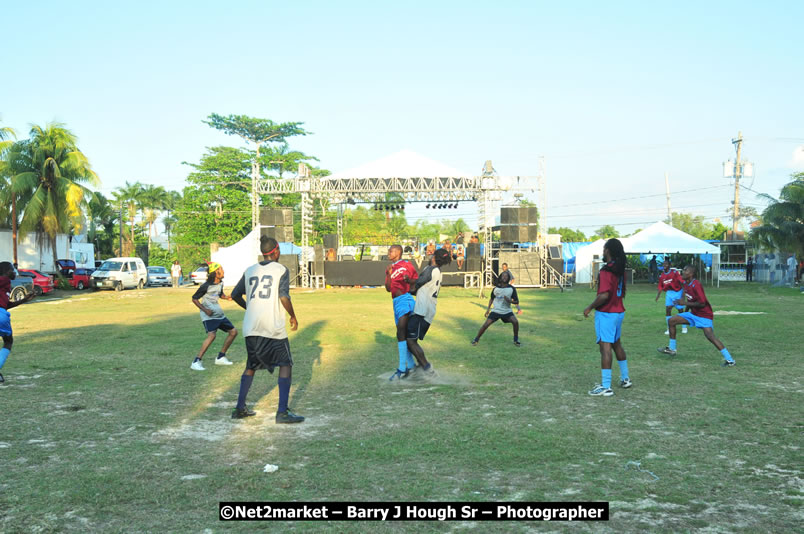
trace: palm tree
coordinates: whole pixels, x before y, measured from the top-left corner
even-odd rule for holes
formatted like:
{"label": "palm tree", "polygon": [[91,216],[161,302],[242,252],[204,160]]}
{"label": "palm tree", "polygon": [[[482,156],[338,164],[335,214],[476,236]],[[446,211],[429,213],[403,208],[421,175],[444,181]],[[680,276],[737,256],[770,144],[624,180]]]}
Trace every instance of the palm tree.
{"label": "palm tree", "polygon": [[762,224],[754,228],[751,235],[753,240],[771,249],[795,252],[799,258],[804,257],[804,172],[792,175],[793,180],[782,188],[779,199],[775,199],[767,195],[761,195],[771,203],[762,213]]}
{"label": "palm tree", "polygon": [[[125,186],[119,187],[113,193],[115,202],[121,205],[126,205],[128,212],[130,224],[130,236],[131,246],[134,247],[135,241],[135,221],[143,185],[139,182],[130,183],[126,180]],[[122,256],[123,252],[121,249],[120,253]]]}
{"label": "palm tree", "polygon": [[56,237],[58,233],[65,233],[80,226],[82,209],[86,204],[86,199],[91,193],[84,184],[99,186],[100,181],[85,155],[78,149],[76,136],[60,123],[49,123],[43,128],[37,125],[32,126],[28,140],[16,143],[9,149],[8,165],[11,176],[11,187],[13,195],[20,197],[30,194],[30,199],[26,202],[20,228],[21,233],[40,231],[49,238],[55,262],[57,258]]}
{"label": "palm tree", "polygon": [[4,203],[7,207],[6,201],[10,201],[11,207],[11,216],[13,251],[13,260],[16,265],[17,261],[17,230],[18,220],[16,209],[17,197],[11,192],[11,181],[8,172],[8,166],[5,157],[8,151],[13,144],[12,138],[16,140],[16,133],[11,127],[0,127],[0,177],[3,181],[2,195]]}
{"label": "palm tree", "polygon": [[[112,246],[114,235],[114,226],[118,216],[117,209],[104,195],[99,192],[94,192],[89,201],[88,208],[89,228],[88,235],[89,241],[94,243],[98,254],[102,253],[112,253]],[[102,239],[99,235],[99,226],[102,230]]]}
{"label": "palm tree", "polygon": [[148,184],[143,187],[140,197],[140,204],[143,210],[144,219],[148,224],[148,249],[150,254],[151,241],[154,224],[158,218],[160,210],[164,209],[168,196],[167,191],[161,186],[156,186]]}
{"label": "palm tree", "polygon": [[167,215],[162,220],[168,239],[168,251],[170,251],[171,246],[170,242],[171,232],[172,229],[178,221],[178,219],[172,212],[178,208],[182,200],[182,194],[176,191],[167,191],[167,195],[164,208],[167,212]]}

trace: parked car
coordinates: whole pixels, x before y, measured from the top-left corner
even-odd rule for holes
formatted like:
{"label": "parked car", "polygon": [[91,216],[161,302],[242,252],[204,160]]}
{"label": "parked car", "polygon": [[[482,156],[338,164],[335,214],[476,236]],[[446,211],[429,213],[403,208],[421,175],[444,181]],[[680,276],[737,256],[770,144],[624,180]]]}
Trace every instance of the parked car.
{"label": "parked car", "polygon": [[97,270],[93,272],[90,281],[90,287],[97,289],[104,288],[113,289],[120,291],[127,288],[135,288],[142,289],[146,284],[148,277],[147,269],[144,263],[140,258],[130,257],[121,257],[107,259]]}
{"label": "parked car", "polygon": [[147,282],[149,286],[164,286],[168,287],[172,285],[172,281],[170,273],[165,267],[159,266],[150,266],[147,268],[148,272],[148,280]]}
{"label": "parked car", "polygon": [[9,300],[12,302],[17,302],[23,299],[29,293],[34,291],[33,279],[29,276],[19,276],[12,280],[11,281],[11,291],[9,295]]}
{"label": "parked car", "polygon": [[56,263],[59,273],[66,278],[71,286],[76,289],[81,290],[90,286],[90,279],[93,269],[81,268],[76,268],[76,262],[70,259],[61,259],[56,261]]}
{"label": "parked car", "polygon": [[208,265],[202,265],[195,270],[191,273],[191,277],[193,284],[198,285],[203,284],[207,279],[209,274],[209,270]]}
{"label": "parked car", "polygon": [[34,285],[33,289],[36,295],[40,295],[49,293],[53,291],[55,286],[53,279],[49,276],[45,275],[38,271],[27,269],[18,269],[19,275],[27,275],[31,276]]}

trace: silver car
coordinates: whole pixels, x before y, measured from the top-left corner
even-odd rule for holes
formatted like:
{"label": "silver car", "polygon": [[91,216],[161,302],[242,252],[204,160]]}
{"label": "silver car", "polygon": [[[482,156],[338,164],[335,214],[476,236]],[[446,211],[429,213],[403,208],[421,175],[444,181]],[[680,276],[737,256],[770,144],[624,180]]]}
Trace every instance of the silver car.
{"label": "silver car", "polygon": [[148,266],[148,280],[147,284],[150,286],[163,286],[168,287],[172,285],[172,281],[170,273],[165,267],[159,266]]}

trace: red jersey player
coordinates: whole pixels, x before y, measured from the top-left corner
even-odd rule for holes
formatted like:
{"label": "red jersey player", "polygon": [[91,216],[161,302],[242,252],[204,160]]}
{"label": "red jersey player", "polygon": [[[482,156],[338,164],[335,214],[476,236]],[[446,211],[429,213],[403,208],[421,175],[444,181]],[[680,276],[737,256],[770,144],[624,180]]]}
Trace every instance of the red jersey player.
{"label": "red jersey player", "polygon": [[407,377],[409,373],[415,366],[415,360],[413,356],[408,350],[406,339],[407,326],[409,315],[415,308],[415,300],[410,293],[411,287],[418,277],[415,267],[409,262],[401,259],[403,248],[399,245],[392,245],[388,252],[388,258],[392,263],[385,270],[385,289],[392,294],[394,317],[397,329],[397,334],[399,361],[399,366],[389,380],[393,380]]}
{"label": "red jersey player", "polygon": [[[674,302],[682,298],[683,294],[682,290],[683,280],[681,276],[677,271],[672,269],[670,260],[666,258],[663,263],[663,270],[660,275],[658,283],[658,291],[655,301],[658,301],[662,291],[665,291],[666,325],[670,318],[672,310],[675,307],[679,313],[683,310],[683,306],[675,305]],[[687,333],[687,328],[685,324],[682,329],[682,333]],[[669,335],[669,325],[666,330],[665,335]]]}
{"label": "red jersey player", "polygon": [[682,276],[685,283],[683,289],[684,295],[683,299],[677,300],[674,304],[686,306],[688,311],[679,314],[668,321],[670,340],[669,345],[662,349],[657,349],[661,354],[676,355],[676,324],[688,324],[703,330],[705,337],[720,351],[724,358],[723,366],[730,367],[735,365],[735,361],[723,344],[715,335],[713,329],[713,313],[712,308],[705,294],[702,284],[695,279],[696,269],[693,265],[687,265],[682,272]]}

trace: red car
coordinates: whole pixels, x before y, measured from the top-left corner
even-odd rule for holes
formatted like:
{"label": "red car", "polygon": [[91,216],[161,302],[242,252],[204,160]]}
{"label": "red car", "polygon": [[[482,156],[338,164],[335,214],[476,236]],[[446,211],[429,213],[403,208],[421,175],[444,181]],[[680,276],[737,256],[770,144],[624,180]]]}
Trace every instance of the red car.
{"label": "red car", "polygon": [[25,269],[18,269],[18,272],[27,274],[33,277],[34,288],[35,294],[40,295],[50,293],[54,288],[54,283],[52,278],[35,270]]}
{"label": "red car", "polygon": [[71,286],[78,290],[82,290],[90,286],[90,278],[95,269],[76,268],[76,263],[72,260],[57,260],[56,264],[61,275],[68,279]]}

